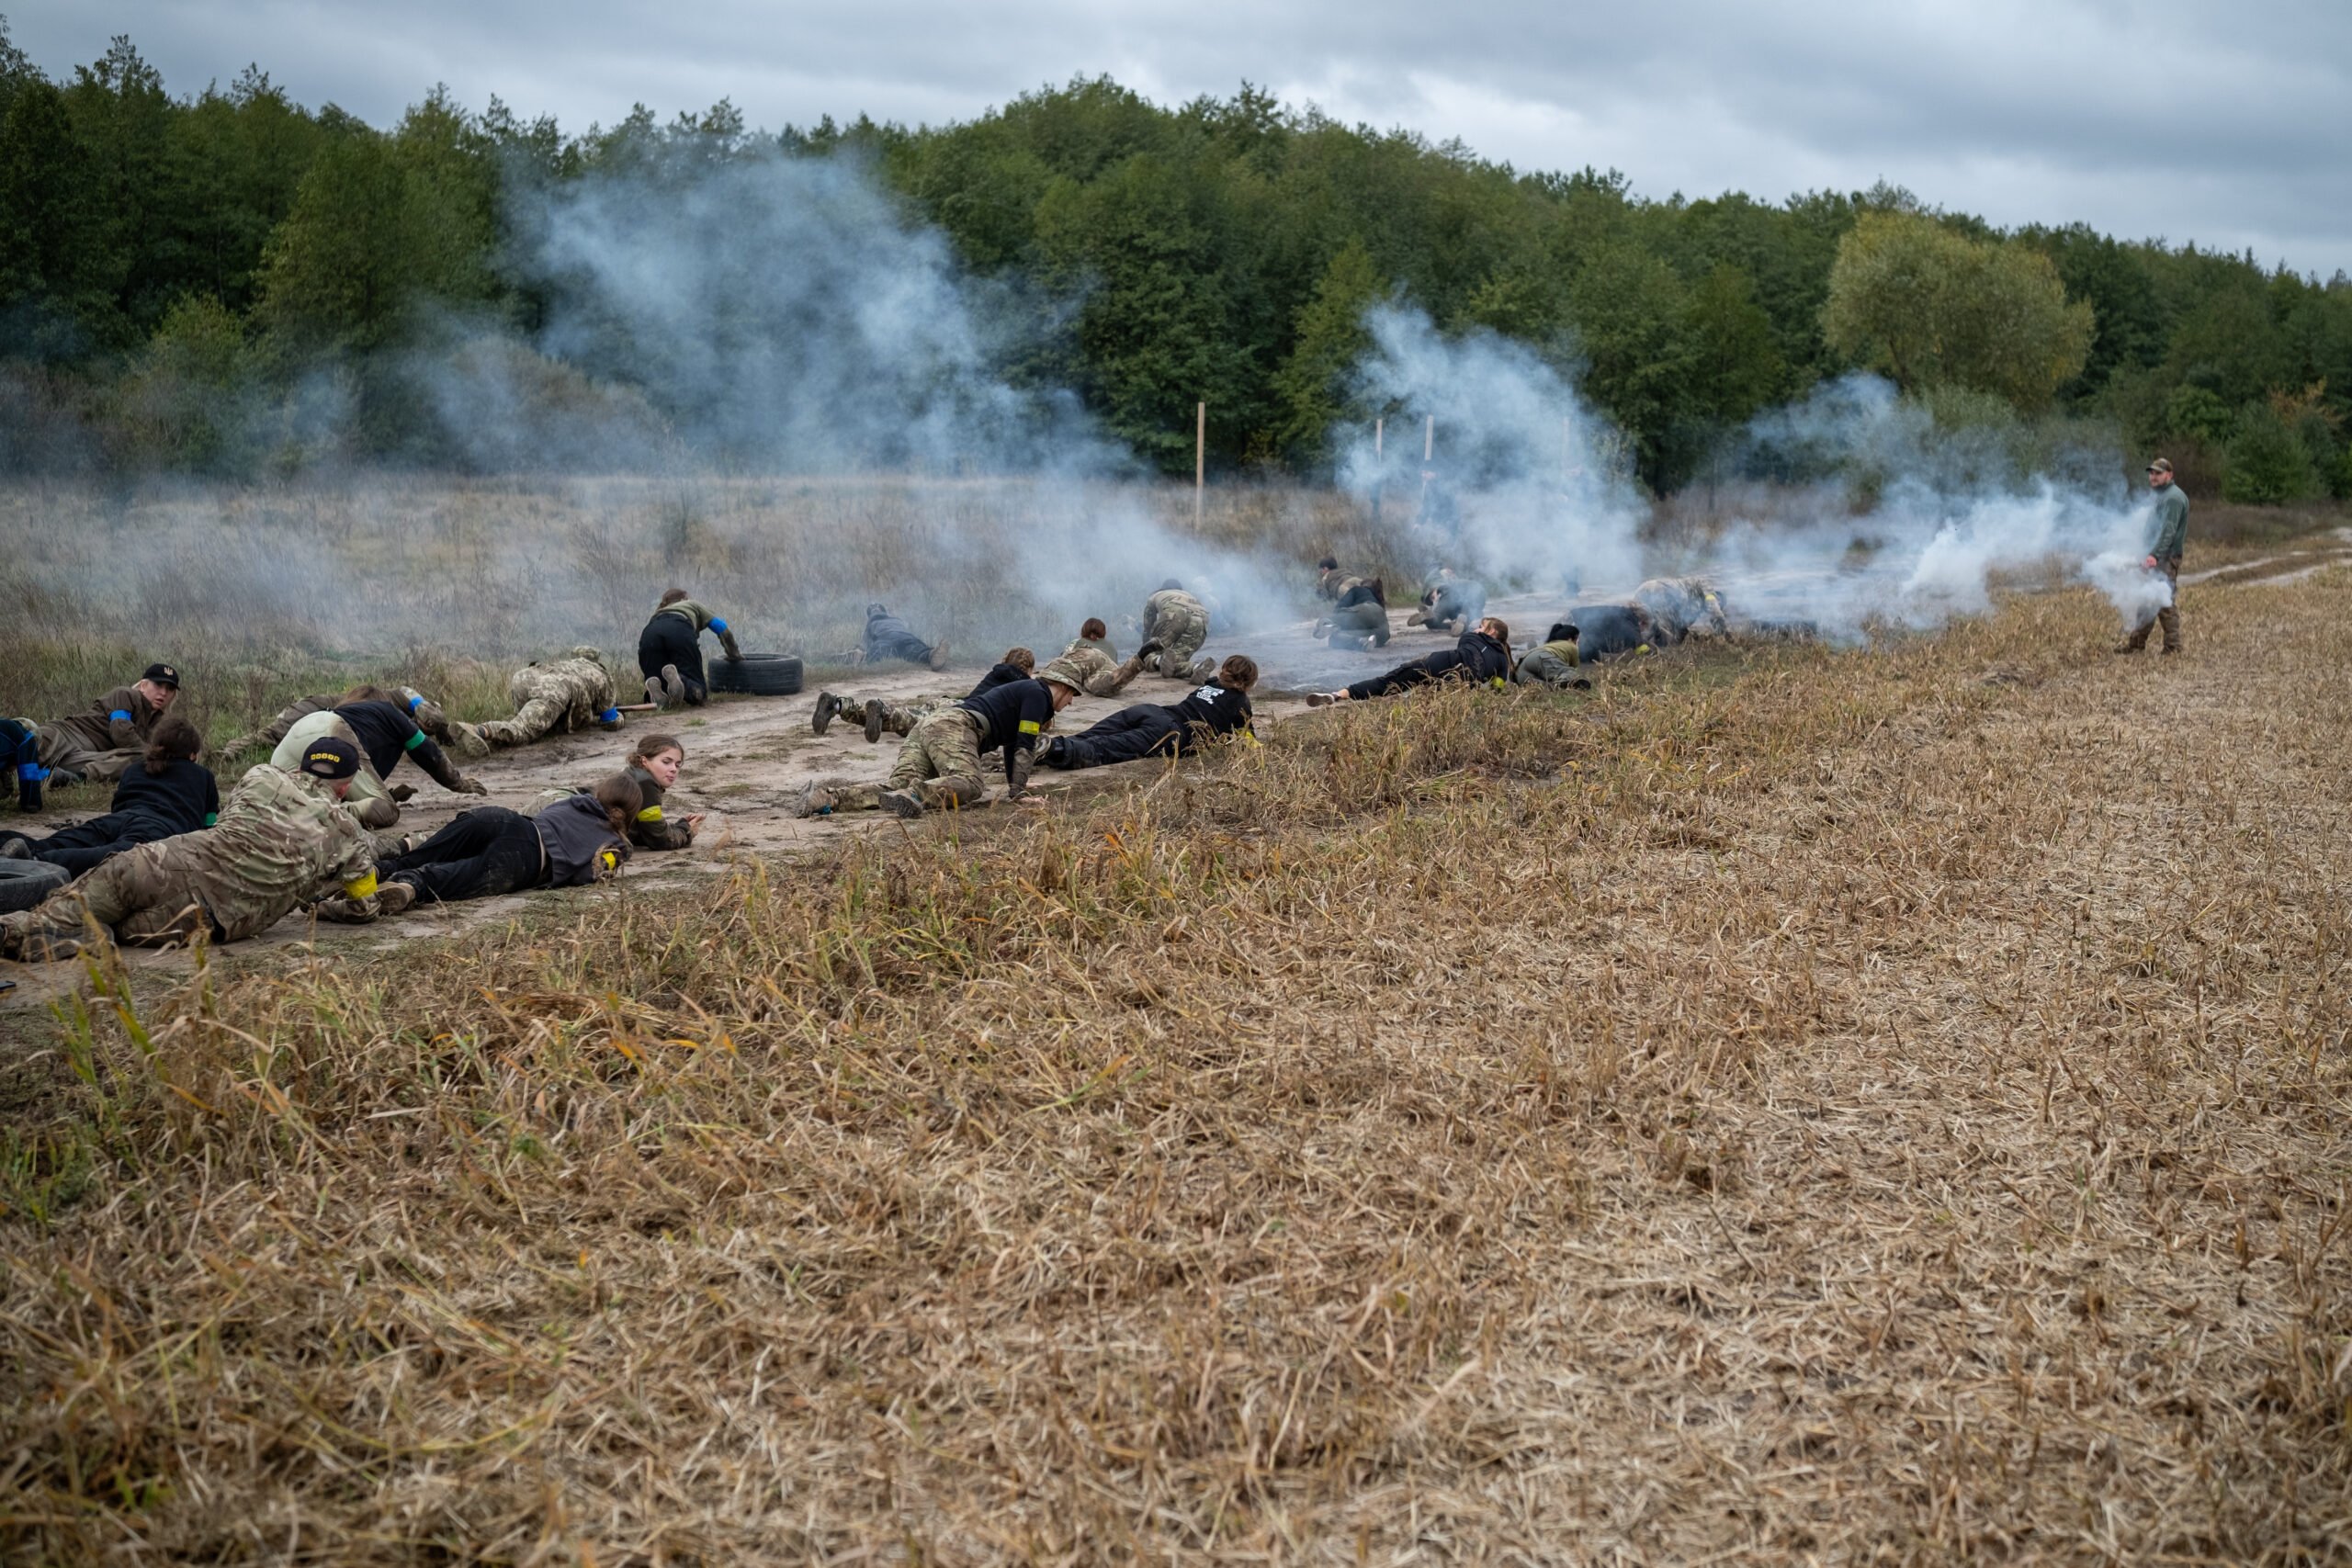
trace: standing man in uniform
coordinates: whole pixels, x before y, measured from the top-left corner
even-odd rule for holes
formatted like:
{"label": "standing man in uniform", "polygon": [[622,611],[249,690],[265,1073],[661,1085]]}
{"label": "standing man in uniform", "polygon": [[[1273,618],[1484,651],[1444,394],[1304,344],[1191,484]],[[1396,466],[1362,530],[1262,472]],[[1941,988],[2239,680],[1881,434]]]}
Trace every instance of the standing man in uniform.
{"label": "standing man in uniform", "polygon": [[2138,626],[2114,651],[2118,653],[2137,653],[2145,648],[2151,629],[2161,625],[2163,655],[2179,654],[2183,648],[2177,602],[2178,572],[2183,559],[2188,501],[2173,476],[2172,464],[2159,457],[2149,465],[2147,474],[2154,497],[2155,540],[2143,562],[2145,569],[2166,579],[2164,604]]}
{"label": "standing man in uniform", "polygon": [[172,664],[152,663],[135,683],[108,692],[85,712],[40,728],[38,761],[63,784],[91,780],[112,783],[130,765],[141,760],[153,726],[176,697],[180,678]]}

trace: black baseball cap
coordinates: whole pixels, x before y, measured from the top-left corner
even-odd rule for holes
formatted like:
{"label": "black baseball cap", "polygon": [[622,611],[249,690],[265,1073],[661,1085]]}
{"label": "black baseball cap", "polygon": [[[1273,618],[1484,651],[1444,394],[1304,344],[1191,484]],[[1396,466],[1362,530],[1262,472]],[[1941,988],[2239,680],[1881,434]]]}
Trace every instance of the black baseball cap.
{"label": "black baseball cap", "polygon": [[356,745],[334,736],[324,736],[311,741],[304,749],[299,771],[329,782],[354,777],[359,768],[360,753]]}
{"label": "black baseball cap", "polygon": [[158,662],[150,665],[143,672],[142,679],[176,690],[180,684],[180,679],[175,668],[168,664]]}

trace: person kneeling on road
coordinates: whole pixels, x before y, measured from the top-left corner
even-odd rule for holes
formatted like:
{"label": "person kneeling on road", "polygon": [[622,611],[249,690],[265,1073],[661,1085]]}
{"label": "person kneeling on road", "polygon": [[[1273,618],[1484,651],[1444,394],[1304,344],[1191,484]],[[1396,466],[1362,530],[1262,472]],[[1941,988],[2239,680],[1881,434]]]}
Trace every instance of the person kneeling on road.
{"label": "person kneeling on road", "polygon": [[179,715],[167,715],[154,727],[142,764],[125,773],[116,789],[109,812],[40,839],[0,829],[0,857],[45,861],[76,876],[136,846],[204,829],[218,820],[221,804],[213,773],[194,761],[202,751],[202,739],[193,726]]}
{"label": "person kneeling on road", "polygon": [[1578,627],[1572,623],[1554,623],[1544,642],[1521,658],[1510,678],[1519,684],[1591,690],[1591,682],[1579,674]]}
{"label": "person kneeling on road", "polygon": [[1362,650],[1388,644],[1391,634],[1382,580],[1348,579],[1347,585],[1338,594],[1332,610],[1315,623],[1312,635],[1328,637],[1328,646],[1335,649]]}
{"label": "person kneeling on road", "polygon": [[583,646],[571,649],[563,659],[534,662],[515,671],[510,681],[509,696],[517,710],[511,719],[452,727],[460,751],[469,755],[531,743],[548,735],[584,729],[592,724],[607,730],[618,729],[621,720],[615,683],[600,649]]}
{"label": "person kneeling on road", "polygon": [[1175,705],[1136,704],[1111,715],[1078,735],[1049,738],[1038,757],[1048,768],[1076,770],[1114,764],[1153,755],[1174,757],[1192,754],[1204,745],[1251,730],[1252,708],[1249,694],[1259,676],[1253,660],[1237,653],[1225,659],[1215,681],[1197,689]]}
{"label": "person kneeling on road", "polygon": [[1142,641],[1136,655],[1141,666],[1175,680],[1206,680],[1216,667],[1212,660],[1195,658],[1209,637],[1209,612],[1203,601],[1184,589],[1182,582],[1171,578],[1148,597],[1142,618]]}
{"label": "person kneeling on road", "polygon": [[[643,801],[637,784],[625,773],[601,780],[592,791],[571,795],[531,816],[499,807],[478,807],[460,815],[414,848],[375,863],[385,899],[398,898],[400,909],[413,903],[462,901],[541,888],[587,885],[612,877],[630,854],[627,832]],[[321,918],[341,918],[341,912],[321,907]]]}
{"label": "person kneeling on road", "polygon": [[85,915],[126,945],[159,946],[186,942],[203,932],[219,942],[239,941],[265,931],[299,904],[340,891],[355,919],[407,907],[406,893],[379,898],[370,836],[340,804],[364,762],[357,745],[328,736],[313,743],[293,771],[265,763],[249,772],[228,798],[214,828],[135,847],[111,858],[33,909],[0,918],[0,957],[41,961],[72,957],[77,950]]}
{"label": "person kneeling on road", "polygon": [[933,809],[975,807],[987,800],[979,760],[989,751],[1002,750],[1010,798],[1021,805],[1043,805],[1027,788],[1035,746],[1053,716],[1078,694],[1080,676],[1059,660],[1049,662],[1036,678],[1009,682],[925,716],[914,724],[885,786],[811,784],[802,790],[797,814],[804,818],[842,810],[885,808],[902,818],[916,818]]}
{"label": "person kneeling on road", "polygon": [[1422,596],[1419,606],[1408,615],[1408,626],[1420,626],[1432,632],[1450,633],[1457,636],[1474,626],[1483,616],[1487,596],[1484,588],[1477,582],[1458,579],[1450,567],[1441,567],[1436,579]]}
{"label": "person kneeling on road", "polygon": [[657,610],[641,632],[638,653],[646,695],[659,708],[705,705],[709,695],[698,637],[706,630],[716,633],[728,658],[740,661],[743,653],[727,622],[687,595],[685,589],[673,586],[662,595]]}
{"label": "person kneeling on road", "polygon": [[1461,637],[1455,648],[1433,653],[1399,666],[1383,675],[1335,692],[1308,694],[1310,707],[1398,694],[1419,684],[1440,681],[1477,682],[1502,689],[1511,672],[1508,624],[1489,616]]}
{"label": "person kneeling on road", "polygon": [[[812,730],[821,736],[837,716],[863,729],[869,744],[876,743],[885,731],[906,737],[916,722],[942,705],[941,701],[926,699],[910,703],[894,703],[882,697],[843,698],[828,691],[819,695],[811,722]],[[1009,649],[967,694],[967,700],[1004,684],[1031,678],[1035,669],[1035,656],[1029,649],[1017,647]]]}

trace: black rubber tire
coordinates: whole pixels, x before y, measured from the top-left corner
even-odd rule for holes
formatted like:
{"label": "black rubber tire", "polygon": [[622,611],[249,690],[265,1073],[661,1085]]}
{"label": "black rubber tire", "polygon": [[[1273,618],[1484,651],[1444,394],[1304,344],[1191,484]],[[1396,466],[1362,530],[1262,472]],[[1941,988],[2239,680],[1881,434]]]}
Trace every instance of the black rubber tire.
{"label": "black rubber tire", "polygon": [[722,657],[711,660],[708,669],[710,689],[717,692],[771,696],[797,694],[803,691],[804,672],[803,660],[796,655],[749,654],[740,660]]}

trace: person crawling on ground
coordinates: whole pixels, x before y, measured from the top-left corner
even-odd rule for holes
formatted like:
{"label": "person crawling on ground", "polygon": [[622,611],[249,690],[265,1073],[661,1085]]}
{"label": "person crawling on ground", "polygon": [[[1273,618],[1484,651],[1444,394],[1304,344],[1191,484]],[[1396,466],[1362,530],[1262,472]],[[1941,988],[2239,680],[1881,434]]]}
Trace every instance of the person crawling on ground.
{"label": "person crawling on ground", "polygon": [[1434,581],[1422,595],[1419,608],[1408,617],[1408,626],[1421,626],[1430,631],[1457,635],[1474,626],[1483,617],[1487,596],[1482,585],[1457,577],[1451,567],[1441,567]]}
{"label": "person crawling on ground", "polygon": [[[481,807],[461,814],[415,847],[376,862],[382,913],[397,913],[415,903],[456,902],[547,887],[582,886],[612,878],[629,856],[628,829],[643,802],[637,784],[627,773],[609,775],[589,791],[571,795],[531,816],[499,807]],[[317,911],[321,919],[345,919],[356,912],[322,903]]]}
{"label": "person crawling on ground", "polygon": [[1650,611],[1637,604],[1582,605],[1572,612],[1578,630],[1579,662],[1589,665],[1629,654],[1639,655],[1652,652],[1656,644],[1656,627]]}
{"label": "person crawling on ground", "polygon": [[929,714],[913,724],[886,785],[808,784],[801,793],[797,814],[803,818],[849,810],[881,808],[905,818],[918,818],[930,810],[974,808],[987,800],[980,759],[989,751],[1002,750],[1009,798],[1023,806],[1043,806],[1027,789],[1036,744],[1056,714],[1078,694],[1080,676],[1059,660],[1051,661],[1033,679],[1011,682]]}
{"label": "person crawling on ground", "polygon": [[1251,731],[1252,708],[1249,694],[1258,680],[1258,668],[1250,657],[1237,654],[1225,659],[1216,679],[1172,705],[1138,704],[1125,707],[1075,736],[1048,738],[1038,758],[1048,768],[1075,770],[1109,765],[1153,755],[1170,757],[1189,755],[1210,743]]}
{"label": "person crawling on ground", "polygon": [[638,656],[647,698],[662,710],[680,705],[704,705],[709,698],[699,638],[706,629],[716,634],[728,659],[741,661],[742,653],[729,625],[688,595],[684,588],[672,587],[662,595],[656,611],[640,633]]}
{"label": "person crawling on ground", "polygon": [[867,664],[893,660],[923,664],[934,671],[944,669],[949,652],[945,641],[930,645],[915,635],[906,621],[890,614],[883,604],[876,603],[866,605],[866,620],[859,648],[852,661]]}
{"label": "person crawling on ground", "polygon": [[1646,580],[1633,592],[1633,602],[1648,611],[1652,619],[1652,640],[1656,646],[1669,646],[1689,639],[1709,639],[1727,636],[1729,628],[1722,598],[1704,580],[1693,577]]}
{"label": "person crawling on ground", "polygon": [[401,894],[379,903],[371,838],[340,802],[365,761],[356,744],[330,735],[314,741],[292,771],[266,762],[250,771],[229,795],[213,828],[137,846],[110,858],[31,910],[0,917],[0,957],[38,962],[71,958],[78,949],[85,915],[124,945],[161,946],[187,942],[202,933],[217,942],[241,940],[263,932],[299,904],[340,891],[352,920],[406,907]]}
{"label": "person crawling on ground", "polygon": [[694,812],[674,819],[665,815],[663,803],[668,791],[674,788],[684,761],[683,742],[668,735],[648,736],[630,750],[623,773],[639,789],[640,801],[628,826],[628,838],[633,845],[651,852],[688,849],[706,817]]}
{"label": "person crawling on ground", "polygon": [[1347,587],[1339,594],[1331,611],[1316,622],[1312,635],[1327,637],[1327,646],[1336,649],[1363,649],[1387,644],[1391,635],[1383,581],[1377,578],[1370,580],[1350,579]]}
{"label": "person crawling on ground", "polygon": [[621,718],[614,680],[600,649],[583,646],[571,649],[563,659],[534,662],[515,671],[510,681],[509,696],[516,710],[513,718],[451,727],[461,751],[473,756],[492,749],[526,745],[550,734],[570,733],[594,725],[608,731],[619,728]]}
{"label": "person crawling on ground", "polygon": [[39,727],[38,760],[60,786],[91,780],[112,783],[141,759],[156,723],[177,697],[180,682],[175,667],[161,662],[149,665],[137,682],[112,690],[94,702],[86,711]]}
{"label": "person crawling on ground", "polygon": [[247,750],[263,746],[275,750],[300,718],[354,702],[368,700],[390,700],[402,706],[422,731],[445,747],[455,740],[441,705],[413,688],[404,686],[381,687],[364,682],[342,693],[308,695],[284,706],[264,729],[237,737],[216,750],[217,758],[230,760]]}
{"label": "person crawling on ground", "polygon": [[1511,670],[1508,625],[1498,618],[1487,617],[1461,637],[1455,648],[1422,656],[1375,678],[1334,692],[1308,694],[1307,703],[1311,707],[1395,694],[1430,682],[1461,682],[1490,685],[1499,691],[1508,682]]}
{"label": "person crawling on ground", "polygon": [[1591,682],[1579,674],[1578,626],[1562,621],[1552,626],[1544,642],[1518,660],[1511,680],[1520,684],[1591,690]]}
{"label": "person crawling on ground", "polygon": [[1079,637],[1069,643],[1057,659],[1080,674],[1083,694],[1106,698],[1119,694],[1144,667],[1140,652],[1122,662],[1115,658],[1108,639],[1108,628],[1101,618],[1089,618],[1081,626]]}
{"label": "person crawling on ground", "polygon": [[1142,642],[1136,656],[1141,666],[1175,680],[1206,680],[1216,668],[1214,660],[1197,657],[1209,634],[1209,612],[1204,603],[1172,577],[1148,597],[1141,619]]}
{"label": "person crawling on ground", "polygon": [[368,685],[345,695],[352,699],[295,720],[271,755],[271,763],[281,768],[292,767],[310,742],[330,734],[359,745],[365,761],[346,796],[346,807],[364,826],[380,830],[398,821],[401,805],[415,793],[411,784],[387,785],[386,779],[404,756],[449,792],[484,795],[487,787],[457,769],[441,747],[422,730],[397,694]]}
{"label": "person crawling on ground", "polygon": [[1342,571],[1336,557],[1326,554],[1317,564],[1317,578],[1316,591],[1318,597],[1335,604],[1343,597],[1349,589],[1363,581],[1363,578]]}
{"label": "person crawling on ground", "polygon": [[0,856],[43,861],[79,876],[129,849],[211,827],[220,818],[220,799],[213,773],[196,761],[203,750],[202,738],[181,715],[166,715],[153,728],[141,765],[127,771],[118,784],[109,812],[41,838],[0,829]]}
{"label": "person crawling on ground", "polygon": [[[822,736],[836,717],[863,728],[869,744],[876,743],[885,731],[906,737],[916,722],[943,705],[939,700],[928,699],[897,703],[882,697],[845,698],[828,692],[820,694],[811,720],[812,731]],[[1035,654],[1024,647],[1011,648],[967,694],[970,698],[1006,683],[1030,678],[1035,669]]]}
{"label": "person crawling on ground", "polygon": [[0,803],[14,799],[20,810],[29,814],[43,810],[45,787],[51,773],[40,761],[39,726],[31,719],[0,717]]}

